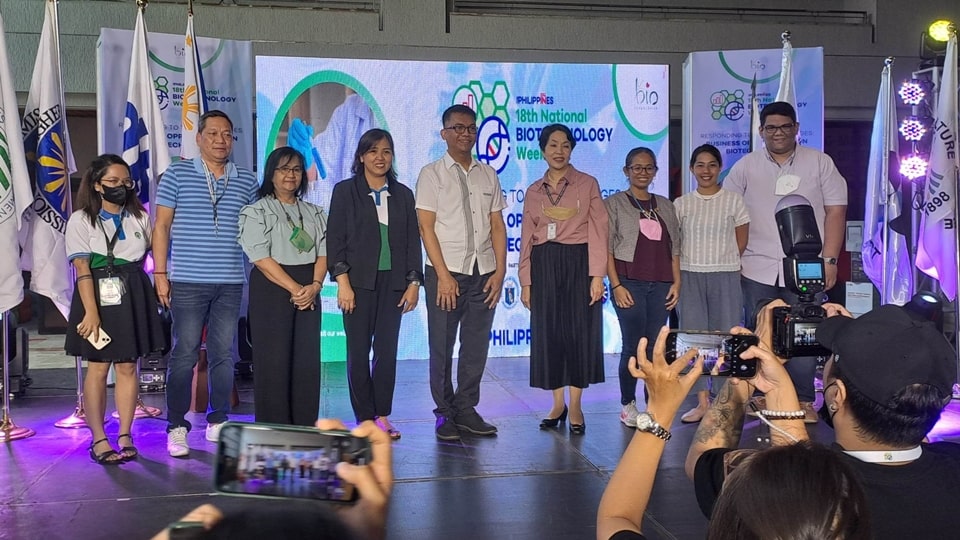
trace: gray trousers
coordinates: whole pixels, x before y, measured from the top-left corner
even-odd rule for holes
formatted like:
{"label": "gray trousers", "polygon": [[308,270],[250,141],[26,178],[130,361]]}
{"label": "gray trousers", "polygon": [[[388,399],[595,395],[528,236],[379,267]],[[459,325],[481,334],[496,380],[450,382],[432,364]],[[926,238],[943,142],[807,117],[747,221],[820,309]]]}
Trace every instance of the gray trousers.
{"label": "gray trousers", "polygon": [[[474,410],[480,399],[480,383],[488,355],[489,341],[495,310],[489,308],[484,302],[486,295],[482,290],[490,274],[482,275],[476,270],[472,275],[453,273],[460,290],[455,309],[446,312],[437,306],[437,273],[431,265],[426,265],[425,280],[430,358],[430,387],[435,404],[434,415],[452,419],[460,413],[468,413]],[[460,346],[457,365],[457,387],[454,391],[452,378],[453,362],[453,350],[458,331],[460,335]]]}
{"label": "gray trousers", "polygon": [[[743,302],[739,271],[725,272],[699,272],[681,271],[681,288],[678,306],[679,326],[681,330],[703,330],[728,332],[732,327],[742,324]],[[707,390],[710,377],[701,377],[691,391]]]}

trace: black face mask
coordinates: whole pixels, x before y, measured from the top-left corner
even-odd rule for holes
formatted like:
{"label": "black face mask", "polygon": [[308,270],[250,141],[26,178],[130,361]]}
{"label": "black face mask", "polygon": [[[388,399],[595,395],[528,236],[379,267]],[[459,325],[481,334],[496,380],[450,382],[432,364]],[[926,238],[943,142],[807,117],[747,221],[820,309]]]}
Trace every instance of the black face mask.
{"label": "black face mask", "polygon": [[113,186],[115,187],[102,186],[103,191],[102,194],[103,199],[111,203],[118,205],[124,205],[127,199],[127,195],[128,189],[124,186]]}
{"label": "black face mask", "polygon": [[824,402],[817,412],[819,418],[824,421],[825,424],[832,429],[834,428],[833,420],[833,416],[830,411],[827,403],[826,396],[826,391],[837,382],[833,382],[825,387],[822,392],[822,394],[824,397]]}

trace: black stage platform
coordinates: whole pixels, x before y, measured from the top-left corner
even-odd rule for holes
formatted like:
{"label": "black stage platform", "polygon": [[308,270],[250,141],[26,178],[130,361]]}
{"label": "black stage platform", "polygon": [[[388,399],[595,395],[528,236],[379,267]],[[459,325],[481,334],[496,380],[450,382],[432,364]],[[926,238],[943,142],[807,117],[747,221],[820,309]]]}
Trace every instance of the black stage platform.
{"label": "black stage platform", "polygon": [[[404,435],[394,446],[396,482],[389,521],[390,539],[592,539],[596,510],[603,488],[633,432],[618,421],[619,405],[615,355],[606,356],[606,382],[583,392],[587,428],[585,436],[571,436],[566,429],[539,431],[538,422],[550,406],[550,393],[529,387],[527,358],[490,359],[484,379],[479,411],[500,429],[498,437],[466,437],[458,443],[436,441],[426,361],[403,361],[399,364],[393,422]],[[0,539],[146,539],[199,504],[210,502],[223,508],[266,503],[262,500],[213,495],[211,478],[215,446],[204,439],[202,414],[190,416],[196,427],[188,437],[192,449],[189,458],[178,459],[167,456],[163,419],[137,420],[132,431],[141,453],[139,460],[115,467],[100,467],[88,458],[89,431],[54,428],[54,422],[72,412],[76,399],[65,370],[33,370],[35,390],[12,402],[12,419],[38,432],[34,437],[5,444],[0,462]],[[650,538],[702,539],[707,524],[697,508],[692,486],[683,473],[683,462],[696,426],[676,424],[661,467],[643,530]],[[344,364],[324,364],[321,415],[351,420]],[[960,440],[960,405],[955,400],[934,433],[940,438]],[[241,404],[232,419],[252,421],[252,393],[249,382],[241,381]],[[753,420],[744,431],[744,445],[754,445],[761,425]],[[831,439],[830,429],[821,424],[810,426],[812,437],[825,443]],[[145,394],[146,404],[164,408],[163,394]],[[107,423],[107,434],[116,437],[117,421]]]}

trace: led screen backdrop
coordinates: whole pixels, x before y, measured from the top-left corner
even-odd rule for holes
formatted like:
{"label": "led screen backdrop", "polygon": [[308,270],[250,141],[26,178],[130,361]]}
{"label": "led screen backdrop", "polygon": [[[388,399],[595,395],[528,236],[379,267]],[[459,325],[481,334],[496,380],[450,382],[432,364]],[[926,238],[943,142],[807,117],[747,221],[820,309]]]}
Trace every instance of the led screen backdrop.
{"label": "led screen backdrop", "polygon": [[[627,151],[644,145],[656,152],[660,165],[668,164],[669,76],[667,65],[473,63],[257,57],[257,145],[260,170],[270,150],[285,144],[298,145],[310,154],[311,168],[307,199],[326,208],[334,184],[348,177],[357,140],[364,131],[376,126],[390,131],[395,141],[395,165],[400,181],[414,189],[420,168],[444,155],[446,148],[439,135],[442,111],[456,102],[468,105],[478,112],[478,139],[474,155],[497,169],[508,205],[504,213],[508,236],[507,275],[490,338],[491,356],[524,356],[529,354],[529,316],[521,302],[517,273],[522,207],[526,187],[543,176],[546,166],[539,155],[538,136],[541,128],[556,121],[569,126],[578,142],[571,159],[575,167],[598,178],[604,198],[626,187],[626,179],[622,171]],[[330,282],[323,288],[323,361],[344,360],[342,320],[336,305],[336,285]],[[428,357],[426,318],[423,295],[416,311],[404,316],[399,351],[400,359]],[[612,305],[605,305],[604,346],[605,352],[619,352],[620,335]],[[667,191],[667,167],[662,165],[652,189],[664,195]]]}

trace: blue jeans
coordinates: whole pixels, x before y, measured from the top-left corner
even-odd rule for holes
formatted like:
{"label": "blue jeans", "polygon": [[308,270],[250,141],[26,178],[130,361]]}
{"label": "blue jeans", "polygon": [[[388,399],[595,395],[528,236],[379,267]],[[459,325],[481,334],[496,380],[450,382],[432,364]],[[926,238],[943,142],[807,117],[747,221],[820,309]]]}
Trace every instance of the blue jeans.
{"label": "blue jeans", "polygon": [[243,284],[207,284],[171,282],[171,302],[173,346],[168,365],[166,394],[168,414],[168,431],[180,427],[191,428],[191,423],[184,418],[190,407],[193,369],[198,360],[204,324],[207,328],[206,343],[208,367],[209,401],[206,419],[208,423],[218,423],[226,421],[230,406],[230,399],[234,381],[234,363],[232,348],[236,335]]}
{"label": "blue jeans", "polygon": [[672,284],[668,282],[656,282],[621,279],[620,283],[626,288],[633,298],[634,306],[627,308],[621,308],[614,305],[618,317],[622,338],[622,347],[619,366],[619,378],[621,394],[621,404],[625,405],[636,400],[636,391],[637,381],[629,371],[628,366],[629,358],[636,355],[637,347],[641,338],[646,337],[648,341],[646,354],[652,360],[653,347],[660,328],[666,324],[669,313],[666,309],[666,297]]}
{"label": "blue jeans", "polygon": [[[784,287],[763,284],[741,276],[741,282],[743,294],[746,326],[751,329],[755,329],[756,323],[756,312],[758,303],[763,300],[771,301],[779,298],[791,306],[798,302],[798,296]],[[816,398],[814,379],[816,371],[817,357],[793,357],[783,365],[790,376],[796,390],[800,402],[814,402]]]}

